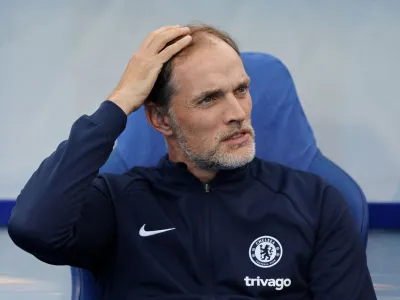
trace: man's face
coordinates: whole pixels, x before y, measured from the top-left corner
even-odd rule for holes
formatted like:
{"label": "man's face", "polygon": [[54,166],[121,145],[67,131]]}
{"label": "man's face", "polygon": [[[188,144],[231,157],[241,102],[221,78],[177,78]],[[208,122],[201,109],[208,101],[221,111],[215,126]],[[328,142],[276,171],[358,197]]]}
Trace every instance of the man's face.
{"label": "man's face", "polygon": [[175,63],[173,74],[173,81],[178,90],[173,97],[170,111],[170,115],[172,120],[173,134],[180,149],[200,168],[213,170],[238,168],[254,159],[255,151],[254,131],[251,125],[251,113],[252,103],[248,88],[249,80],[240,57],[228,44],[215,39],[200,46],[186,57]]}

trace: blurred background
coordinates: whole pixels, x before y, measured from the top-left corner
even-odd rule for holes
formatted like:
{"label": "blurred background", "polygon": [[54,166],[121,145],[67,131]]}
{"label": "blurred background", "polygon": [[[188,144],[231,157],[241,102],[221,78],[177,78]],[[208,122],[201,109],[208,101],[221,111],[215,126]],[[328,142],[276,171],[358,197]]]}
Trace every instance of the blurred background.
{"label": "blurred background", "polygon": [[[22,0],[7,1],[0,0],[0,216],[3,203],[12,201],[38,166],[68,135],[71,125],[80,115],[92,113],[116,85],[130,57],[150,31],[165,25],[183,24],[199,21],[212,24],[230,33],[236,40],[243,51],[260,51],[270,53],[283,61],[292,74],[301,102],[315,133],[319,146],[326,155],[342,167],[359,183],[372,207],[379,209],[379,214],[372,212],[377,226],[395,212],[399,213],[390,226],[394,228],[400,227],[400,138],[398,131],[400,127],[400,102],[398,89],[400,85],[400,0],[352,0],[318,1],[260,0],[246,1],[232,0],[178,1],[78,0],[62,1],[38,0],[34,1]],[[68,268],[48,266],[15,248],[4,230],[0,232],[0,299],[70,299],[70,277]],[[387,258],[374,265],[374,280],[382,299],[400,299],[400,274],[393,275],[387,270],[399,261],[396,255],[400,250],[400,235],[395,231],[389,231],[390,239],[382,240],[382,236],[372,231],[368,251],[379,250],[379,259]],[[383,280],[383,276],[388,276],[390,283]]]}

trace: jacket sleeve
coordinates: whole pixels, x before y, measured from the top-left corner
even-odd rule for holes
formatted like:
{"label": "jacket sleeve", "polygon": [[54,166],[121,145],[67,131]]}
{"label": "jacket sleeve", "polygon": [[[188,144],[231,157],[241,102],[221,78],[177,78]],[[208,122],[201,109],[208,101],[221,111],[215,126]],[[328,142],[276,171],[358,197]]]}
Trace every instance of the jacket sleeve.
{"label": "jacket sleeve", "polygon": [[113,148],[115,141],[126,125],[127,118],[125,114],[120,108],[110,101],[105,101],[91,116],[83,115],[72,126],[68,140],[61,143],[54,153],[42,162],[38,169],[29,180],[17,198],[8,226],[8,231],[11,238],[16,245],[44,262],[57,265],[69,265],[88,269],[92,269],[100,259],[105,257],[113,240],[115,223],[113,211],[112,196],[107,186],[106,177],[99,176],[99,170],[107,160]]}
{"label": "jacket sleeve", "polygon": [[321,209],[320,220],[316,243],[311,268],[310,281],[311,279],[311,289],[315,300],[375,300],[377,299],[369,271],[367,265],[366,253],[359,233],[356,228],[355,223],[346,202],[341,195],[335,188],[328,186],[325,190]]}

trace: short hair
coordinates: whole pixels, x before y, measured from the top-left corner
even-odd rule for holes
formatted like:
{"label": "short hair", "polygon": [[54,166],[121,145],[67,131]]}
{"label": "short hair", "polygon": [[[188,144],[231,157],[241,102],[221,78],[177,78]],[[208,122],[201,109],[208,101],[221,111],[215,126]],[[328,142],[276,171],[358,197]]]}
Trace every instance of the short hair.
{"label": "short hair", "polygon": [[[161,108],[165,113],[170,107],[171,99],[176,89],[172,82],[173,63],[176,58],[184,55],[188,55],[195,45],[204,41],[207,36],[211,36],[223,41],[233,48],[238,55],[240,56],[239,48],[237,44],[229,34],[210,25],[204,24],[190,24],[185,26],[190,27],[190,34],[192,38],[191,44],[187,46],[164,64],[161,70],[152,90],[146,100],[152,102]],[[177,41],[181,37],[168,43],[165,47],[167,47],[171,44]]]}

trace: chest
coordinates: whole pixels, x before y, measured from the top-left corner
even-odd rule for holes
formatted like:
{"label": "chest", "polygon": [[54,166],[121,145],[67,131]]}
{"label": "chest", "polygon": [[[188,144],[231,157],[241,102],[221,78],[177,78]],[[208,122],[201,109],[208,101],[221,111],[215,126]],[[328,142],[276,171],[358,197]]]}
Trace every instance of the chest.
{"label": "chest", "polygon": [[120,220],[117,231],[116,252],[117,265],[122,273],[130,274],[125,279],[132,285],[142,288],[146,286],[154,290],[160,289],[167,290],[171,293],[205,293],[236,294],[245,292],[255,296],[265,293],[274,293],[287,289],[305,289],[307,285],[307,275],[314,242],[314,232],[290,200],[281,195],[267,193],[261,189],[257,193],[252,190],[229,194],[216,189],[207,192],[195,191],[182,195],[178,193],[166,193],[159,191],[137,191],[116,205],[116,218]]}

